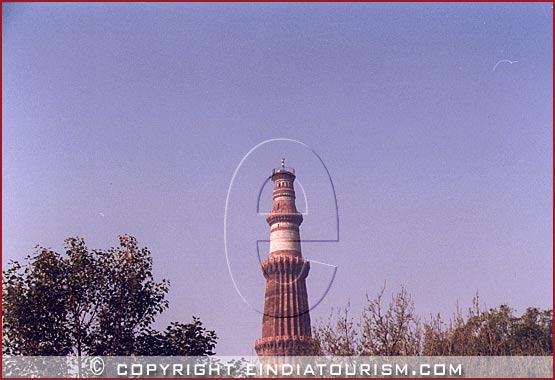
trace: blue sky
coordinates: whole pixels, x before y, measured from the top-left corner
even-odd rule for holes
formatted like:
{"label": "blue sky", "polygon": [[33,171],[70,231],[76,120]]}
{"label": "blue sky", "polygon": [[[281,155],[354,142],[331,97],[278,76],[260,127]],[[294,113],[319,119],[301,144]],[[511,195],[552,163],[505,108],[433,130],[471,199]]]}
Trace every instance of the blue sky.
{"label": "blue sky", "polygon": [[[287,138],[301,141],[319,153],[329,170],[337,196],[340,227],[339,243],[303,244],[304,256],[339,267],[328,296],[312,311],[312,319],[326,318],[332,307],[344,306],[349,299],[356,310],[387,281],[389,291],[405,283],[423,317],[440,312],[448,318],[458,304],[468,306],[477,289],[483,305],[490,307],[506,302],[521,312],[527,306],[552,308],[553,11],[550,3],[426,4],[54,4],[3,4],[2,121],[2,228],[3,266],[32,252],[35,243],[60,250],[66,236],[83,236],[91,249],[117,245],[117,234],[132,234],[153,252],[156,276],[171,280],[170,308],[157,320],[160,327],[172,320],[187,321],[195,314],[219,334],[218,354],[251,354],[254,340],[260,337],[261,317],[237,295],[228,270],[223,241],[223,223],[226,198],[233,173],[244,155],[254,146],[268,139]],[[256,239],[265,239],[269,229],[254,207],[261,185],[283,156],[296,168],[310,208],[301,229],[302,238],[325,238],[334,231],[329,187],[310,151],[297,144],[283,142],[265,144],[245,165],[231,191],[231,263],[245,270],[237,275],[253,303],[262,303],[264,279],[256,267]],[[312,303],[325,286],[329,267],[314,265],[307,282]],[[262,202],[268,206],[269,189],[264,189]]]}

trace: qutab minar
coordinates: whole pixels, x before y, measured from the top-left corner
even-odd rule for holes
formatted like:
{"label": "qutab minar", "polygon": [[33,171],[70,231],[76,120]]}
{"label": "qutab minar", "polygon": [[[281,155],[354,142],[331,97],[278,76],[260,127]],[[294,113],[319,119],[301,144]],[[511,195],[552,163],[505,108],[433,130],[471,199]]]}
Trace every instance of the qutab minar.
{"label": "qutab minar", "polygon": [[262,325],[262,338],[256,341],[255,346],[256,351],[259,356],[292,356],[311,355],[313,347],[306,280],[310,267],[309,261],[302,257],[299,227],[303,221],[303,215],[296,209],[294,183],[296,177],[294,168],[285,167],[285,159],[281,159],[281,167],[273,170],[271,178],[274,184],[273,195],[273,207],[266,220],[270,226],[270,250],[268,259],[262,261],[261,266],[266,282],[263,320]]}

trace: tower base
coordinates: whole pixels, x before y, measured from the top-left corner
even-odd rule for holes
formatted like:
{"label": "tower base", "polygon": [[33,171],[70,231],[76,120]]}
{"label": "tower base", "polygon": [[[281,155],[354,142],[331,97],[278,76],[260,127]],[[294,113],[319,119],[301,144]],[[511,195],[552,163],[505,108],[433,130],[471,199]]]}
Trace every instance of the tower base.
{"label": "tower base", "polygon": [[268,338],[263,338],[256,341],[255,348],[258,356],[314,356],[315,346],[313,339],[309,336],[275,336]]}

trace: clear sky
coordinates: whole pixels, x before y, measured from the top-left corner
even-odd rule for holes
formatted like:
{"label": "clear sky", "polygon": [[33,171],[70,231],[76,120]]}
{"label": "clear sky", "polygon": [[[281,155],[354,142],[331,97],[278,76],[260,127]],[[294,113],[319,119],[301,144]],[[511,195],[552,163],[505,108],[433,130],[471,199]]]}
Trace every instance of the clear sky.
{"label": "clear sky", "polygon": [[[304,256],[339,267],[328,296],[312,312],[313,320],[326,317],[332,308],[350,303],[360,311],[367,291],[373,296],[386,280],[390,291],[405,283],[422,317],[440,312],[448,318],[458,302],[467,307],[477,289],[483,305],[490,307],[506,302],[521,312],[528,306],[552,308],[553,11],[550,3],[504,4],[99,4],[3,4],[2,149],[2,265],[31,253],[35,244],[61,249],[64,238],[82,235],[90,248],[107,248],[118,243],[117,234],[132,234],[153,252],[156,277],[171,280],[170,307],[157,321],[160,327],[172,320],[189,321],[194,314],[220,335],[217,354],[251,354],[254,340],[261,336],[261,317],[237,295],[228,270],[223,241],[223,221],[228,188],[237,165],[253,146],[270,138],[288,138],[301,141],[317,151],[329,169],[337,194],[340,228],[339,243],[303,244]],[[256,211],[256,197],[264,181],[283,156],[296,169],[310,208],[301,229],[303,238],[326,238],[330,230],[330,192],[311,152],[292,142],[264,144],[245,164],[230,194],[231,258],[247,295],[262,305],[264,279],[256,266],[256,239],[268,239],[268,227]],[[314,265],[307,282],[312,303],[326,283],[327,266]],[[262,191],[262,209],[268,206],[270,191]]]}

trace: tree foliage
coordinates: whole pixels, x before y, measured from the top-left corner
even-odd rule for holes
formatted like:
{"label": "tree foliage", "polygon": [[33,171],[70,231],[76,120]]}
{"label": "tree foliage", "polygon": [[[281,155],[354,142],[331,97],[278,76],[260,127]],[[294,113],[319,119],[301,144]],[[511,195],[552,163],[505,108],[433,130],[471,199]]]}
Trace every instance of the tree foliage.
{"label": "tree foliage", "polygon": [[215,332],[204,328],[199,318],[193,317],[193,322],[189,324],[184,324],[176,322],[172,322],[162,333],[154,330],[149,330],[138,336],[136,343],[136,354],[144,356],[182,356],[187,355],[198,356],[205,355],[209,352],[211,353],[215,347],[217,339]]}
{"label": "tree foliage", "polygon": [[359,318],[355,319],[352,315],[350,304],[336,313],[332,312],[326,322],[319,321],[314,328],[316,351],[319,355],[350,356],[366,355],[373,356],[500,356],[553,355],[553,338],[552,310],[543,310],[536,308],[529,308],[519,317],[515,316],[514,310],[507,305],[501,305],[497,308],[481,309],[478,302],[478,294],[474,299],[473,307],[468,309],[466,315],[458,308],[451,320],[445,322],[439,314],[424,322],[414,314],[414,303],[403,285],[399,292],[393,295],[388,305],[383,303],[384,286],[375,298],[367,298],[367,302]]}
{"label": "tree foliage", "polygon": [[70,238],[65,241],[65,253],[61,254],[47,248],[38,248],[34,255],[27,256],[24,265],[14,260],[3,274],[2,284],[3,334],[3,354],[43,356],[58,355],[151,355],[212,355],[217,339],[215,332],[204,329],[200,320],[194,317],[191,324],[172,322],[163,333],[150,328],[156,317],[169,306],[165,297],[169,289],[169,282],[164,279],[158,282],[154,280],[152,270],[152,255],[148,249],[139,247],[134,237],[124,235],[120,237],[119,247],[102,250],[89,250],[82,238]]}
{"label": "tree foliage", "polygon": [[414,304],[410,296],[404,287],[393,297],[387,306],[383,305],[384,286],[374,299],[366,295],[367,302],[358,321],[352,317],[350,303],[344,308],[339,310],[334,319],[333,310],[326,324],[321,322],[314,327],[314,335],[316,347],[316,352],[320,355],[347,356],[384,356],[417,355],[420,350],[421,340],[421,327],[419,319],[414,314]]}
{"label": "tree foliage", "polygon": [[458,308],[452,319],[447,323],[443,322],[439,314],[424,324],[425,329],[423,355],[488,356],[505,356],[516,355],[520,356],[533,355],[552,355],[553,350],[552,341],[552,310],[542,310],[530,307],[519,317],[514,315],[514,310],[504,303],[497,308],[481,309],[478,302],[478,295],[475,295],[473,307],[468,309],[466,318]]}

